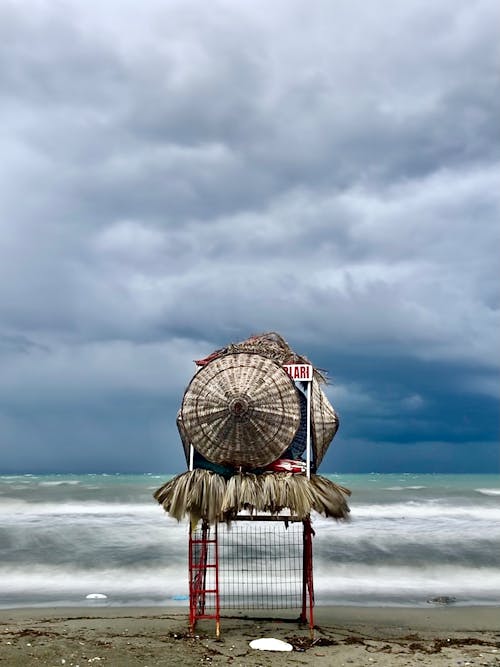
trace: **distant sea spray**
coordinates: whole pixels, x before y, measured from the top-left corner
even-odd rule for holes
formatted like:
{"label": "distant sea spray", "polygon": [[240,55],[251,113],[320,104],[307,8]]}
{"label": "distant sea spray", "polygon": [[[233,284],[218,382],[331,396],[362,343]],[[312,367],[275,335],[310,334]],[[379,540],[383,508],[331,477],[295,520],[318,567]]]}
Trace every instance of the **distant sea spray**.
{"label": "distant sea spray", "polygon": [[[93,605],[186,605],[188,522],[179,523],[168,517],[151,495],[169,476],[168,475],[63,475],[45,476],[25,475],[0,477],[0,606]],[[497,476],[379,475],[331,475],[332,479],[352,489],[350,523],[339,523],[314,515],[314,581],[317,604],[346,604],[422,606],[432,599],[453,599],[456,604],[500,605],[500,482]],[[103,600],[86,600],[91,592],[108,596]]]}

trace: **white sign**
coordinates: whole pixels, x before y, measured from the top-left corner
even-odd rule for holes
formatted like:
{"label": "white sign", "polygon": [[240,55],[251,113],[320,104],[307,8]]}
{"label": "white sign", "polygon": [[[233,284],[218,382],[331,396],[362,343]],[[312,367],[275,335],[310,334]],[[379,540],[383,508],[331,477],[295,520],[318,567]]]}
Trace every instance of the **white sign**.
{"label": "white sign", "polygon": [[293,381],[312,381],[313,377],[313,366],[309,364],[289,364],[283,366],[284,369]]}

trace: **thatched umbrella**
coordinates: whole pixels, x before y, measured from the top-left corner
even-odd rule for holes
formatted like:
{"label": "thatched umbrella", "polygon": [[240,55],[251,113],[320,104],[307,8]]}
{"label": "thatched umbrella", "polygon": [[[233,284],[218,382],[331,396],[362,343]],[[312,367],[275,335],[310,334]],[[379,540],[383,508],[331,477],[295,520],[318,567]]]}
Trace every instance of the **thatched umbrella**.
{"label": "thatched umbrella", "polygon": [[325,454],[339,427],[339,419],[337,414],[323,391],[319,382],[314,376],[311,385],[311,411],[312,441],[315,464],[317,470]]}
{"label": "thatched umbrella", "polygon": [[225,355],[212,361],[201,369],[193,378],[184,395],[180,415],[185,437],[206,459],[212,462],[251,469],[265,466],[280,457],[291,443],[299,427],[301,417],[299,400],[294,384],[280,365],[269,359],[256,354],[237,353]]}

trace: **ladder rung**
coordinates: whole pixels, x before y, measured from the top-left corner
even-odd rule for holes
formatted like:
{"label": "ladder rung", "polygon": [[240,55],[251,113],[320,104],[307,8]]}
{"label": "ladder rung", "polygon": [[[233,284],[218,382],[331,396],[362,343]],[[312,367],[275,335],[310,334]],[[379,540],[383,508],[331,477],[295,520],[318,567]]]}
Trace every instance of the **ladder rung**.
{"label": "ladder rung", "polygon": [[215,539],[192,539],[191,542],[193,544],[214,544],[218,541]]}
{"label": "ladder rung", "polygon": [[193,594],[213,594],[217,593],[217,590],[215,589],[191,589]]}
{"label": "ladder rung", "polygon": [[216,564],[210,564],[200,565],[192,564],[191,567],[191,569],[203,570],[204,569],[211,568],[215,568],[216,566]]}

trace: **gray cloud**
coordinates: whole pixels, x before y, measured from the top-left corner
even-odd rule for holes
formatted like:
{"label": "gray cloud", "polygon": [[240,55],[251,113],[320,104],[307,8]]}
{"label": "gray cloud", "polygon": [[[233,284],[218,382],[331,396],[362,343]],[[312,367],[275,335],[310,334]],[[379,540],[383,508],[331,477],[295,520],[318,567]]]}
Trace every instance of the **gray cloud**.
{"label": "gray cloud", "polygon": [[[279,329],[295,347],[332,373],[331,398],[344,417],[329,464],[332,469],[400,469],[417,465],[419,450],[428,468],[457,470],[456,451],[467,459],[464,437],[486,470],[499,467],[491,443],[498,442],[498,194],[497,8],[491,0],[474,3],[441,1],[433,4],[386,2],[383,7],[343,1],[306,6],[302,1],[252,5],[150,2],[146,8],[127,1],[90,7],[68,0],[60,4],[11,2],[0,9],[1,152],[0,175],[0,438],[6,469],[52,469],[63,450],[66,469],[183,467],[173,421],[195,359],[224,344],[262,330]],[[382,454],[375,458],[367,452],[371,440]],[[118,463],[114,457],[118,439],[124,447]],[[135,453],[142,434],[147,447]],[[125,428],[123,414],[135,423]]]}

